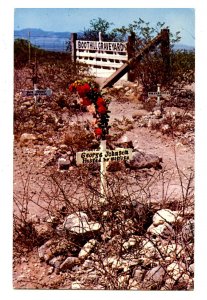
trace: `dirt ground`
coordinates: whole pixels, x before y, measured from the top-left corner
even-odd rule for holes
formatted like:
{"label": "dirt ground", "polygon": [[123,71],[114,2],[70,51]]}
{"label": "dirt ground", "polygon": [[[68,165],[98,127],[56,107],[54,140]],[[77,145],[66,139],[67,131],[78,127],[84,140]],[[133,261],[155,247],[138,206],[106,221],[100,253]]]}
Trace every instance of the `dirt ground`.
{"label": "dirt ground", "polygon": [[[182,134],[174,137],[170,135],[164,134],[160,131],[146,126],[139,126],[139,122],[133,116],[140,113],[143,117],[149,113],[141,106],[139,101],[129,99],[129,101],[123,101],[114,97],[109,108],[111,112],[110,117],[110,123],[113,124],[119,120],[122,122],[124,118],[130,121],[132,126],[129,130],[125,129],[119,140],[124,142],[129,140],[133,141],[133,145],[137,150],[142,151],[148,154],[152,154],[162,158],[162,168],[169,171],[169,175],[170,185],[168,191],[175,200],[180,198],[182,193],[180,183],[180,179],[178,169],[188,177],[190,173],[194,173],[194,152],[193,141],[189,143],[183,143]],[[50,266],[45,263],[40,261],[38,256],[37,249],[29,252],[23,250],[24,255],[14,257],[13,282],[14,288],[30,288],[34,289],[39,288],[47,288],[49,282],[51,287],[55,288],[57,287],[66,289],[70,287],[71,282],[76,279],[76,275],[75,271],[69,275],[65,273],[57,274],[53,273]],[[38,144],[31,143],[25,146],[21,147],[17,139],[14,145],[14,193],[17,194],[23,193],[22,188],[22,179],[26,180],[26,170],[32,166],[31,186],[30,187],[33,198],[37,199],[40,187],[36,184],[41,181],[41,173],[44,168],[44,155],[42,154],[48,145],[46,140]],[[81,122],[91,118],[90,113],[84,112],[78,115],[68,115],[66,110],[63,117],[69,122]],[[154,186],[154,200],[158,201],[161,197],[163,186],[161,182]],[[38,206],[30,205],[30,214],[44,217],[44,214]],[[58,146],[56,141],[54,146]],[[57,162],[55,162],[54,166],[57,166]]]}

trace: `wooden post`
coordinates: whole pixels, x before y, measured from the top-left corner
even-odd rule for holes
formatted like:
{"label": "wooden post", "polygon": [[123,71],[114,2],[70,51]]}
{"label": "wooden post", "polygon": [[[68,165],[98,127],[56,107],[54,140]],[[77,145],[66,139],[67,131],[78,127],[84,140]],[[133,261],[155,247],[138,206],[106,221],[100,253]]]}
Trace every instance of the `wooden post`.
{"label": "wooden post", "polygon": [[[128,54],[128,60],[134,57],[135,55],[135,34],[133,31],[130,36],[128,36],[127,50]],[[130,68],[128,72],[128,81],[134,81],[134,77],[133,68]]]}
{"label": "wooden post", "polygon": [[171,71],[170,68],[170,44],[169,33],[169,29],[162,29],[161,32],[161,53],[163,58],[164,66],[164,70],[163,83],[166,83],[169,79]]}
{"label": "wooden post", "polygon": [[162,33],[160,33],[152,40],[142,49],[133,57],[131,58],[125,63],[115,72],[108,78],[102,83],[101,88],[102,89],[106,87],[111,86],[121,78],[127,72],[128,72],[134,63],[139,63],[143,56],[148,53],[156,46],[160,43],[161,43],[162,37]]}
{"label": "wooden post", "polygon": [[[102,204],[106,203],[107,188],[106,181],[106,162],[105,162],[102,160],[100,164],[100,191],[101,195],[100,198],[100,203]],[[101,140],[100,145],[100,149],[103,154],[103,156],[105,156],[106,150],[106,140]]]}
{"label": "wooden post", "polygon": [[103,33],[99,32],[99,42],[103,41],[102,40],[102,34]]}
{"label": "wooden post", "polygon": [[104,205],[108,203],[107,199],[108,193],[107,187],[106,172],[106,168],[109,162],[112,161],[122,161],[131,160],[132,158],[132,149],[124,148],[117,148],[113,150],[107,150],[106,147],[106,140],[101,140],[100,145],[100,151],[94,150],[96,151],[89,151],[77,152],[76,155],[76,161],[77,165],[84,164],[96,163],[100,163],[100,196],[99,200],[101,205]]}
{"label": "wooden post", "polygon": [[161,84],[157,84],[157,106],[160,107],[160,94],[161,96],[160,90]]}
{"label": "wooden post", "polygon": [[71,33],[71,57],[73,64],[74,71],[76,74],[76,47],[77,33]]}
{"label": "wooden post", "polygon": [[76,47],[77,33],[71,33],[71,49],[72,53],[71,54],[72,60],[75,64],[76,62]]}

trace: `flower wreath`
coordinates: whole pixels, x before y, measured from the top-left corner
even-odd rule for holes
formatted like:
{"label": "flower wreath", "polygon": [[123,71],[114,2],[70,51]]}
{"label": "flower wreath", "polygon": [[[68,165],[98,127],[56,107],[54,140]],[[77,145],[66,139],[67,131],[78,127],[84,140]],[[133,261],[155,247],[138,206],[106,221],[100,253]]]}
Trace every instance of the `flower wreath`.
{"label": "flower wreath", "polygon": [[69,85],[69,91],[72,92],[77,92],[80,98],[80,104],[86,107],[87,107],[88,111],[92,113],[94,118],[93,123],[95,127],[94,132],[97,138],[100,139],[106,139],[106,136],[109,132],[109,127],[108,123],[109,121],[109,117],[108,113],[111,113],[108,109],[109,101],[103,98],[99,88],[98,84],[92,81],[87,80],[83,79],[85,80],[77,80],[73,83]]}

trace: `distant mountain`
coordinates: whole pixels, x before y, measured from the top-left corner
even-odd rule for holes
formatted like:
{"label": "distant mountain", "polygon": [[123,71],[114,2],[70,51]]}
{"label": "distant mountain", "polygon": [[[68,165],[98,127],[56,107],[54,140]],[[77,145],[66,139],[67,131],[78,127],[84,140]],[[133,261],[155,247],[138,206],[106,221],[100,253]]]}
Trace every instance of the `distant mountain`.
{"label": "distant mountain", "polygon": [[[70,39],[71,35],[71,32],[63,32],[45,31],[41,29],[31,28],[28,28],[20,30],[15,30],[14,33],[14,37],[15,39],[19,38],[28,40],[30,35],[30,42],[34,45],[46,50],[56,51],[60,51],[65,52],[67,47],[67,43]],[[174,50],[194,50],[194,47],[193,47],[179,43],[174,45]],[[81,32],[77,32],[79,37],[83,34]]]}
{"label": "distant mountain", "polygon": [[183,44],[177,43],[179,44],[175,44],[174,46],[174,50],[184,50],[191,51],[195,50],[195,47]]}
{"label": "distant mountain", "polygon": [[22,36],[24,37],[28,37],[29,34],[29,32],[31,37],[50,37],[69,38],[71,34],[70,32],[59,32],[49,31],[45,31],[41,29],[30,28],[26,28],[26,29],[19,30],[15,30],[14,33],[14,35]]}
{"label": "distant mountain", "polygon": [[63,32],[45,31],[41,29],[30,28],[26,28],[26,29],[19,30],[15,30],[14,33],[14,39],[18,39],[17,38],[30,40],[30,42],[34,45],[46,50],[57,51],[66,51],[66,47],[67,47],[66,43],[70,40],[71,33],[69,32]]}

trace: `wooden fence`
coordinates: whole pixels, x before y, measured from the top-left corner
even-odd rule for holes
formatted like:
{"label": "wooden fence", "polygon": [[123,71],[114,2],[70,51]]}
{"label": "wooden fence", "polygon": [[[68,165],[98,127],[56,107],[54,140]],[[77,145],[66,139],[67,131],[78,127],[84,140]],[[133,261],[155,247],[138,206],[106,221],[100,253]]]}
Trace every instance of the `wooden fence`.
{"label": "wooden fence", "polygon": [[[99,41],[93,41],[77,40],[77,33],[72,33],[71,37],[72,57],[74,62],[81,62],[86,64],[90,66],[90,71],[93,76],[107,78],[109,77],[120,68],[123,64],[127,62],[130,57],[132,56],[131,52],[132,52],[133,47],[132,43],[133,39],[131,36],[128,38],[128,42],[110,42],[102,41],[100,32],[99,35]],[[126,73],[121,79],[130,80],[130,74]]]}
{"label": "wooden fence", "polygon": [[82,62],[88,64],[90,67],[91,73],[97,77],[102,77],[106,78],[101,87],[102,88],[112,85],[120,79],[124,79],[126,80],[133,81],[133,65],[139,63],[144,56],[152,50],[158,45],[161,44],[161,52],[163,59],[165,72],[166,76],[165,77],[166,81],[168,80],[170,72],[170,52],[169,29],[162,29],[161,32],[144,47],[137,53],[135,55],[135,35],[133,34],[128,37],[128,42],[106,42],[102,41],[100,32],[99,35],[99,41],[89,41],[77,40],[77,34],[72,32],[71,36],[71,40],[72,56],[74,62]]}

